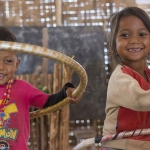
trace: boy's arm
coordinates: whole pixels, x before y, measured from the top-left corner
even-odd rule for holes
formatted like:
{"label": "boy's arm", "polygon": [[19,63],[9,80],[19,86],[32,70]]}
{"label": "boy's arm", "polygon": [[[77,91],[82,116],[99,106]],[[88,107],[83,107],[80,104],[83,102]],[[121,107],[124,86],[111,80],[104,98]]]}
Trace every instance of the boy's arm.
{"label": "boy's arm", "polygon": [[44,105],[43,108],[45,108],[53,105],[59,102],[65,98],[67,97],[66,91],[68,86],[69,87],[75,88],[73,84],[71,83],[66,83],[63,87],[58,93],[50,95],[48,98],[48,99]]}

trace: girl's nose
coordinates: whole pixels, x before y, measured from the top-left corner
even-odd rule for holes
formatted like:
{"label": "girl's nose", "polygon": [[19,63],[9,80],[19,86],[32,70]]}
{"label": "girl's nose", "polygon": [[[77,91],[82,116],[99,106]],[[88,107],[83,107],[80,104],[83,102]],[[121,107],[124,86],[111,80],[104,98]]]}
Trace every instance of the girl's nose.
{"label": "girl's nose", "polygon": [[128,43],[133,44],[139,44],[139,41],[137,40],[132,40]]}
{"label": "girl's nose", "polygon": [[132,36],[130,39],[129,43],[132,44],[139,44],[140,42],[139,43],[139,38],[136,36]]}

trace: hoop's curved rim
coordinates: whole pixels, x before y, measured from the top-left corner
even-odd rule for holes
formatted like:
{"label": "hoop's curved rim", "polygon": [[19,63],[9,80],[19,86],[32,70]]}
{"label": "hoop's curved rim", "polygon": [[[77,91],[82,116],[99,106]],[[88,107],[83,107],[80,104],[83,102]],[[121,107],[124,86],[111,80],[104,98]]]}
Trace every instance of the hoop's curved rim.
{"label": "hoop's curved rim", "polygon": [[[34,45],[23,43],[16,42],[0,41],[0,50],[13,51],[21,53],[24,53],[36,55],[44,57],[51,59],[57,60],[72,68],[75,72],[76,71],[80,78],[80,82],[76,89],[73,93],[73,97],[77,97],[79,95],[83,93],[87,85],[88,79],[85,69],[81,66],[78,62],[62,53],[47,48]],[[65,99],[55,105],[51,106],[47,108],[36,111],[30,113],[30,119],[45,115],[45,114],[56,111],[60,109],[69,103],[67,99]]]}

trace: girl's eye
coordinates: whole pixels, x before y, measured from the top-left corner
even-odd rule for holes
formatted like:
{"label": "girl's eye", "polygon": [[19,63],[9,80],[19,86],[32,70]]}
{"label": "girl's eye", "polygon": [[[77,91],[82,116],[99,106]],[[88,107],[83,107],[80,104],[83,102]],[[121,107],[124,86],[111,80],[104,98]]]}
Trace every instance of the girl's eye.
{"label": "girl's eye", "polygon": [[129,37],[129,34],[124,34],[126,33],[120,35],[123,37]]}
{"label": "girl's eye", "polygon": [[141,33],[138,35],[142,36],[146,36],[148,34],[144,33]]}

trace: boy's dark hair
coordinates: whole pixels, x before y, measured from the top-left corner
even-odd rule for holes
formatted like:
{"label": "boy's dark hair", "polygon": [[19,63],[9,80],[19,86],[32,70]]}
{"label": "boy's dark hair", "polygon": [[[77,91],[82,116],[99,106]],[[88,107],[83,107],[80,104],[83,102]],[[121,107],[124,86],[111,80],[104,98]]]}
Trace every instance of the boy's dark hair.
{"label": "boy's dark hair", "polygon": [[9,29],[4,27],[0,27],[0,40],[3,41],[9,41],[16,42],[17,40],[15,36]]}
{"label": "boy's dark hair", "polygon": [[[4,41],[17,42],[17,40],[14,34],[7,28],[1,26],[0,29],[0,41]],[[16,51],[16,55],[18,58],[18,54]]]}
{"label": "boy's dark hair", "polygon": [[[118,63],[120,62],[120,58],[116,51],[116,36],[118,31],[120,20],[125,17],[130,16],[135,16],[139,18],[141,20],[148,30],[150,33],[150,18],[146,12],[140,8],[136,7],[127,7],[125,8],[119,12],[113,14],[110,18],[110,28],[111,30],[109,34],[108,43],[110,54],[111,52],[113,57],[112,59],[112,63]],[[116,62],[113,62],[114,61]]]}

